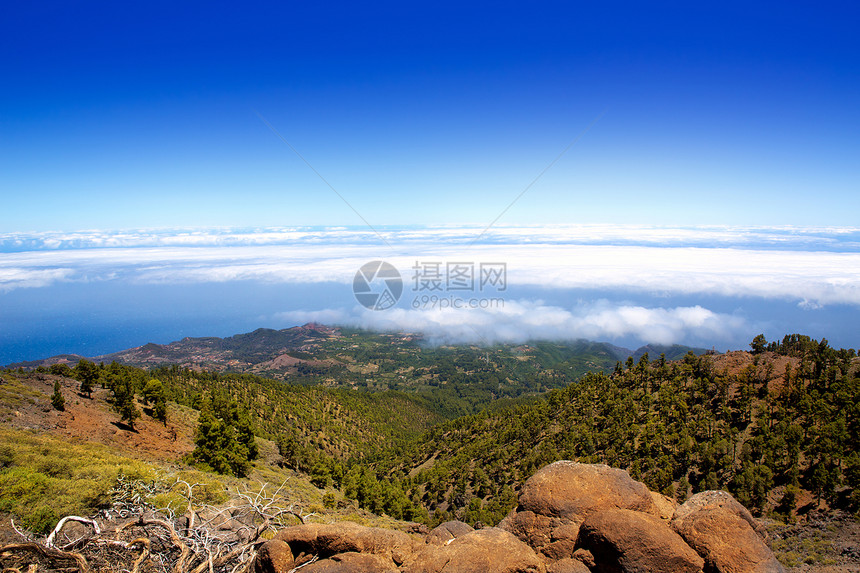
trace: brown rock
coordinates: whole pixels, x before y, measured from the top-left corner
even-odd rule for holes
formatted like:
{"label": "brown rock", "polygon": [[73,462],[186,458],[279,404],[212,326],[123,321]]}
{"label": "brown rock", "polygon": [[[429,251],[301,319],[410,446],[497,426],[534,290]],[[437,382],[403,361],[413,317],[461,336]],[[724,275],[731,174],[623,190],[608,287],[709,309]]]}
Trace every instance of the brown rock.
{"label": "brown rock", "polygon": [[[553,537],[553,531],[565,525],[571,525],[569,522],[565,523],[562,519],[540,515],[528,510],[514,509],[499,523],[498,527],[513,534],[533,548],[540,550],[554,541],[558,540],[558,536]],[[578,524],[573,524],[578,530]],[[574,542],[577,536],[573,535]]]}
{"label": "brown rock", "polygon": [[391,561],[377,555],[356,553],[343,553],[304,566],[300,569],[301,573],[396,573],[397,569]]}
{"label": "brown rock", "polygon": [[723,508],[745,520],[762,539],[767,540],[768,536],[766,528],[753,517],[749,511],[728,492],[716,490],[711,490],[698,493],[692,496],[682,505],[676,509],[672,519],[681,521],[697,511],[704,509],[717,508]]}
{"label": "brown rock", "polygon": [[584,563],[587,567],[592,568],[596,565],[593,554],[589,551],[583,548],[579,548],[573,553],[573,558],[578,560]]}
{"label": "brown rock", "polygon": [[405,533],[397,531],[363,526],[350,522],[343,522],[335,524],[307,524],[287,528],[279,532],[273,539],[278,539],[288,544],[293,554],[317,555],[321,558],[326,558],[343,553],[368,553],[387,558],[397,565],[402,564],[411,553],[416,543],[414,539]]}
{"label": "brown rock", "polygon": [[598,510],[613,508],[620,508],[659,514],[645,485],[632,479],[625,470],[617,469],[601,464],[584,464],[568,461],[558,461],[541,469],[524,484],[519,500],[519,506],[524,510],[532,511],[537,514],[553,517],[559,517],[581,522],[589,515]]}
{"label": "brown rock", "polygon": [[541,469],[524,484],[518,506],[498,526],[512,533],[550,559],[558,559],[571,556],[570,550],[577,537],[579,525],[590,515],[598,511],[616,508],[635,510],[655,515],[661,515],[645,485],[632,479],[626,471],[599,464],[584,464],[568,461],[558,461]]}
{"label": "brown rock", "polygon": [[276,539],[272,539],[263,544],[258,551],[254,561],[253,568],[254,573],[285,573],[291,570],[295,565],[294,557],[288,544],[283,541]]}
{"label": "brown rock", "polygon": [[547,573],[591,573],[590,570],[582,561],[568,557],[554,562],[547,566]]}
{"label": "brown rock", "polygon": [[552,560],[555,560],[570,557],[574,554],[576,547],[576,542],[579,532],[579,525],[572,523],[566,523],[553,528],[551,532],[551,539],[550,543],[544,546],[541,551],[543,555]]}
{"label": "brown rock", "polygon": [[691,547],[704,557],[710,570],[722,573],[783,573],[785,570],[768,547],[747,521],[728,508],[716,506],[698,509],[672,521],[672,525]]}
{"label": "brown rock", "polygon": [[576,549],[576,537],[571,537],[571,538],[556,540],[541,548],[541,554],[551,561],[571,557]]}
{"label": "brown rock", "polygon": [[443,523],[431,530],[426,539],[427,543],[439,545],[445,544],[451,540],[466,534],[474,530],[474,528],[463,522],[454,520]]}
{"label": "brown rock", "polygon": [[497,528],[487,528],[473,531],[453,539],[445,545],[426,545],[401,569],[406,573],[454,573],[542,573],[544,568],[534,551],[510,533]]}
{"label": "brown rock", "polygon": [[634,573],[660,572],[673,573],[687,572],[696,573],[702,571],[705,562],[682,538],[657,516],[624,509],[610,509],[590,515],[581,526],[578,543],[593,554],[596,565],[596,571]]}
{"label": "brown rock", "polygon": [[667,521],[671,520],[673,517],[675,512],[679,505],[675,500],[657,492],[649,492],[655,505],[659,512],[660,518]]}

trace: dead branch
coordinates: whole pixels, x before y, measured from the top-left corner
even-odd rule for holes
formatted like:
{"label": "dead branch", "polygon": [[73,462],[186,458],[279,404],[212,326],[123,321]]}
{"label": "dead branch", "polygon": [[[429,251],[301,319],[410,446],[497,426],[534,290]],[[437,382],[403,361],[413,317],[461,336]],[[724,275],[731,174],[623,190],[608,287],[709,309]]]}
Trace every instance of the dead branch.
{"label": "dead branch", "polygon": [[289,571],[288,573],[295,573],[302,568],[312,563],[316,562],[319,558],[319,556],[315,555],[314,555],[311,559],[298,565]]}
{"label": "dead branch", "polygon": [[19,530],[15,524],[14,519],[10,519],[11,526],[16,533],[27,541],[29,542],[32,541],[32,535],[28,532]]}
{"label": "dead branch", "polygon": [[[112,510],[99,515],[98,519],[68,516],[60,520],[52,532],[39,544],[31,534],[15,529],[27,542],[1,548],[6,558],[17,552],[34,552],[44,561],[73,560],[78,570],[85,573],[91,568],[121,570],[136,573],[149,568],[167,573],[248,573],[263,539],[263,533],[294,522],[284,518],[288,515],[303,523],[316,513],[305,514],[301,505],[289,501],[284,492],[286,481],[275,489],[262,482],[257,490],[244,486],[236,489],[237,496],[231,506],[219,508],[194,504],[193,496],[196,485],[179,479],[170,488],[181,485],[187,520],[179,518],[170,508],[157,510],[146,502],[147,496],[165,489],[155,484],[143,484],[127,479],[120,479],[114,489],[114,505]],[[96,533],[61,547],[59,540],[68,521],[77,521],[91,526]],[[296,570],[317,559],[309,555],[297,561]],[[134,519],[118,524],[113,520],[122,515],[135,515]],[[21,560],[4,563],[20,573]]]}
{"label": "dead branch", "polygon": [[187,506],[185,514],[188,520],[188,524],[187,529],[190,530],[194,528],[194,521],[195,513],[193,509],[193,488],[203,484],[197,483],[191,484],[186,481],[177,479],[171,489],[177,485],[181,484],[186,486],[186,492]]}
{"label": "dead branch", "polygon": [[256,556],[256,551],[254,551],[248,555],[246,559],[237,564],[230,573],[247,573],[253,563]]}
{"label": "dead branch", "polygon": [[180,556],[174,567],[174,573],[182,573],[184,570],[185,562],[191,551],[187,544],[184,543],[177,533],[173,525],[166,521],[158,519],[147,519],[140,517],[137,523],[142,526],[149,525],[157,525],[167,530],[173,543],[180,551]]}
{"label": "dead branch", "polygon": [[149,556],[150,550],[150,539],[142,537],[133,540],[126,545],[127,549],[137,544],[141,544],[143,548],[142,552],[134,563],[131,573],[139,573],[141,564]]}
{"label": "dead branch", "polygon": [[268,524],[276,520],[283,515],[291,515],[297,518],[302,524],[306,523],[306,519],[316,514],[303,514],[300,507],[296,509],[295,504],[291,504],[287,507],[279,507],[274,505],[280,501],[287,501],[283,498],[279,499],[280,492],[282,491],[289,479],[288,477],[271,496],[266,495],[266,489],[268,483],[261,484],[260,490],[255,492],[244,486],[244,491],[237,491],[238,496],[246,501],[251,509],[264,520],[265,527],[254,536],[257,537],[268,527]]}
{"label": "dead branch", "polygon": [[87,561],[81,554],[74,552],[68,552],[46,547],[35,543],[21,543],[17,544],[10,544],[0,548],[0,556],[10,556],[12,552],[21,551],[28,551],[36,553],[48,559],[71,560],[76,562],[78,568],[81,573],[89,573],[89,567]]}
{"label": "dead branch", "polygon": [[51,549],[54,545],[54,538],[62,529],[65,524],[69,521],[74,521],[87,524],[94,528],[96,535],[100,534],[100,528],[98,524],[95,520],[77,516],[66,516],[60,520],[52,531],[45,540],[45,546]]}
{"label": "dead branch", "polygon": [[214,567],[218,567],[226,563],[233,558],[239,555],[247,549],[248,545],[239,545],[226,554],[221,556],[214,560],[213,561],[210,553],[208,561],[202,563],[189,573],[201,573],[208,566],[211,571]]}
{"label": "dead branch", "polygon": [[[21,573],[19,568],[14,567],[3,568],[2,573]],[[26,573],[37,573],[38,567],[36,564],[30,564],[27,569]]]}

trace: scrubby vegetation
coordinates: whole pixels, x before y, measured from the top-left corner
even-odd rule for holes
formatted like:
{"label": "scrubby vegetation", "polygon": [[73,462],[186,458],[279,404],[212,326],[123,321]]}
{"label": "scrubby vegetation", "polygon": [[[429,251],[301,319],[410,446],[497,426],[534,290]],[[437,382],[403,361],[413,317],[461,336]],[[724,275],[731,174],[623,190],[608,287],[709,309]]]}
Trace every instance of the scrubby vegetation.
{"label": "scrubby vegetation", "polygon": [[120,474],[147,481],[156,479],[155,466],[110,452],[106,447],[97,444],[73,443],[55,436],[0,428],[0,511],[17,515],[17,523],[27,529],[41,533],[49,532],[61,517],[68,515],[88,515],[108,503],[110,490]]}
{"label": "scrubby vegetation", "polygon": [[[625,468],[652,489],[682,500],[695,491],[726,488],[744,504],[762,513],[774,488],[785,492],[776,510],[788,515],[794,510],[799,488],[813,492],[817,499],[834,503],[847,496],[856,510],[860,504],[860,383],[853,351],[831,349],[827,343],[795,335],[754,355],[752,362],[735,372],[716,369],[714,357],[689,354],[681,361],[651,360],[646,354],[637,362],[619,363],[612,374],[592,373],[536,402],[461,418],[433,428],[410,450],[378,460],[379,474],[399,478],[414,499],[419,499],[429,511],[441,510],[469,519],[475,509],[502,506],[491,515],[481,514],[482,520],[497,521],[511,506],[509,490],[517,487],[538,468],[556,459],[570,459]],[[773,372],[774,357],[789,357],[783,373]]]}
{"label": "scrubby vegetation", "polygon": [[[792,517],[801,499],[860,510],[860,379],[855,351],[833,349],[825,342],[794,334],[774,343],[757,336],[748,352],[729,356],[685,354],[677,361],[644,353],[607,369],[600,366],[572,381],[568,373],[578,359],[568,346],[540,342],[522,348],[523,360],[513,350],[439,349],[416,354],[395,346],[390,354],[370,355],[377,343],[353,349],[350,380],[372,369],[373,376],[361,390],[289,383],[250,374],[214,373],[173,366],[144,369],[114,363],[97,365],[82,359],[73,369],[64,363],[38,369],[37,375],[79,380],[79,399],[90,402],[95,388],[111,401],[117,420],[130,426],[142,417],[168,424],[168,402],[199,410],[193,452],[184,460],[203,470],[242,477],[255,472],[301,472],[319,489],[319,507],[332,509],[351,502],[374,513],[432,524],[455,517],[470,523],[495,524],[508,513],[523,482],[543,465],[562,458],[625,468],[652,489],[681,500],[699,490],[725,488],[753,510]],[[96,445],[71,444],[60,438],[4,430],[0,459],[0,510],[19,516],[26,527],[45,532],[60,515],[89,512],[104,505],[106,493],[120,474],[152,480],[153,465],[114,455]],[[18,382],[17,374],[0,385],[4,403],[50,402],[50,397]],[[269,467],[260,459],[260,438],[276,443],[266,456],[281,467]],[[352,345],[362,337],[347,332]],[[336,356],[344,349],[325,347]]]}

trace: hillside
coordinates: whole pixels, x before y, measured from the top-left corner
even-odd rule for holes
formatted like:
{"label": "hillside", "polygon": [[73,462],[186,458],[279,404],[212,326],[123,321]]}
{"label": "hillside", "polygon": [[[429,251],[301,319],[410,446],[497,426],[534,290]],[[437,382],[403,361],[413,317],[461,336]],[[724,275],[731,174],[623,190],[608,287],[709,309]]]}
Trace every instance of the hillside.
{"label": "hillside", "polygon": [[[0,542],[20,541],[20,537],[10,525],[10,516],[19,527],[39,533],[46,533],[64,515],[88,515],[111,508],[116,500],[116,485],[123,481],[139,481],[152,491],[154,508],[166,503],[180,504],[185,491],[182,482],[193,483],[195,504],[228,505],[238,503],[237,493],[249,489],[258,491],[265,482],[272,491],[282,483],[280,503],[306,513],[314,512],[329,519],[347,519],[390,527],[403,527],[389,518],[381,518],[359,508],[334,489],[314,486],[307,475],[282,466],[282,458],[274,441],[257,437],[261,457],[254,461],[247,478],[241,479],[198,470],[186,464],[187,455],[193,450],[199,411],[184,405],[169,401],[166,424],[154,419],[151,410],[138,400],[136,405],[143,413],[131,429],[111,406],[110,390],[96,386],[90,398],[80,393],[80,381],[67,376],[40,372],[24,373],[5,371],[0,377]],[[331,393],[328,403],[344,412],[343,425],[373,427],[366,419],[381,416],[371,407],[354,414],[340,403],[336,393]],[[64,410],[58,410],[51,405],[51,391],[56,382],[65,398]],[[322,402],[321,395],[330,393],[324,390],[316,394],[306,389],[308,403]],[[295,523],[286,517],[282,523]]]}
{"label": "hillside", "polygon": [[[261,481],[296,480],[284,494],[321,509],[325,492],[331,515],[383,515],[434,525],[454,517],[472,524],[497,524],[513,507],[525,481],[544,465],[562,459],[621,467],[652,489],[681,501],[697,492],[722,487],[759,515],[786,522],[772,525],[787,564],[806,552],[823,562],[851,560],[850,538],[859,527],[846,514],[860,510],[860,362],[854,354],[796,334],[774,343],[754,341],[754,352],[737,351],[719,355],[686,353],[681,360],[631,356],[608,371],[599,368],[558,389],[543,384],[510,400],[502,394],[488,402],[482,392],[494,366],[540,370],[531,381],[566,380],[559,372],[604,349],[598,343],[558,344],[538,342],[514,348],[479,349],[456,347],[404,351],[383,334],[341,333],[354,352],[349,372],[397,373],[409,363],[426,387],[405,392],[366,387],[362,390],[290,383],[254,375],[163,366],[146,370],[117,363],[39,366],[35,371],[5,370],[0,385],[0,427],[3,443],[0,462],[0,512],[29,516],[25,523],[42,531],[63,513],[91,511],[109,504],[111,487],[121,473],[150,480],[196,471],[194,481],[225,484],[232,491],[246,481],[197,471],[187,467],[201,408],[212,402],[232,403],[250,419],[262,456],[251,464],[250,478]],[[152,380],[158,380],[168,402],[166,425],[136,397],[143,414],[131,429],[111,407],[111,389],[128,385],[138,394]],[[52,407],[50,392],[56,382],[66,402],[63,412]],[[80,380],[89,375],[97,381],[91,399],[81,392]],[[482,404],[482,410],[451,419],[451,412]],[[833,535],[813,533],[830,523]]]}
{"label": "hillside", "polygon": [[379,472],[398,477],[415,499],[442,519],[453,514],[467,521],[497,522],[510,508],[521,485],[537,469],[557,458],[622,467],[653,489],[682,500],[694,492],[723,487],[760,514],[775,512],[789,519],[821,507],[860,508],[860,381],[857,357],[807,339],[801,344],[758,353],[736,352],[715,356],[689,356],[678,362],[651,361],[644,357],[610,374],[599,372],[586,375],[579,382],[529,403],[496,409],[444,423],[423,436],[410,451],[378,460]]}
{"label": "hillside", "polygon": [[[394,390],[422,396],[436,413],[449,418],[476,413],[496,399],[535,395],[554,388],[563,388],[588,371],[609,371],[619,362],[649,352],[655,357],[664,352],[668,360],[680,358],[690,350],[700,354],[706,351],[677,345],[668,347],[646,346],[633,351],[606,343],[583,340],[564,342],[536,341],[520,345],[498,345],[488,348],[473,346],[431,346],[423,343],[420,336],[406,333],[381,333],[311,324],[282,330],[262,329],[226,338],[188,338],[165,345],[152,344],[91,358],[96,363],[112,363],[149,369],[172,367],[200,372],[216,372],[224,374],[247,374],[287,382],[292,385],[318,386],[376,392]],[[82,357],[74,355],[61,355],[42,360],[13,364],[8,367],[30,369],[58,364],[75,365]]]}

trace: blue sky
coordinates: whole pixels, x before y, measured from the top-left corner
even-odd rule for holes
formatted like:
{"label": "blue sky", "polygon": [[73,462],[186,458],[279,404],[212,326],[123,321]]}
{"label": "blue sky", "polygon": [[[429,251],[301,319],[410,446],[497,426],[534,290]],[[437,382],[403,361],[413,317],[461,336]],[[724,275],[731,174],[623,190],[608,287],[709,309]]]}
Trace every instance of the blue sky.
{"label": "blue sky", "polygon": [[[537,315],[561,337],[592,334],[633,345],[651,336],[635,322],[649,316],[672,341],[740,348],[758,329],[776,337],[794,331],[833,337],[845,346],[858,346],[851,325],[858,322],[857,214],[860,210],[860,7],[852,2],[679,3],[372,3],[69,3],[9,2],[0,9],[0,322],[0,362],[40,353],[102,351],[189,335],[227,335],[261,326],[287,326],[309,316],[443,331],[468,322],[470,331],[531,330],[510,316]],[[451,318],[356,314],[348,272],[362,260],[427,256],[453,256],[510,205],[496,224],[508,230],[485,238],[478,247],[501,246],[513,253],[526,244],[574,244],[564,252],[545,247],[509,259],[520,266],[521,288],[503,318]],[[614,248],[615,273],[597,271],[590,245]],[[297,259],[327,274],[283,266],[286,251],[323,245]],[[722,275],[703,265],[696,275],[680,268],[690,255],[728,268]],[[696,331],[697,321],[696,306],[714,314],[721,327]],[[366,231],[364,220],[389,234],[390,248]],[[650,275],[627,257],[635,251],[652,263]],[[757,269],[732,263],[767,252]],[[239,244],[248,249],[204,254],[204,249]],[[411,242],[407,230],[442,228]],[[283,231],[298,228],[323,233],[312,239]],[[260,119],[260,115],[308,161],[310,167]],[[268,269],[259,247],[277,250]],[[212,316],[228,307],[231,319]]]}
{"label": "blue sky", "polygon": [[281,3],[263,4],[151,2],[120,6],[112,3],[23,2],[5,4],[0,22],[2,136],[0,154],[4,203],[0,223],[8,231],[177,226],[350,225],[362,223],[255,115],[260,112],[373,224],[478,224],[489,221],[595,118],[601,118],[505,218],[507,223],[789,224],[854,225],[860,185],[860,43],[855,27],[860,11],[855,3],[623,3],[438,3],[410,6],[399,3]]}

